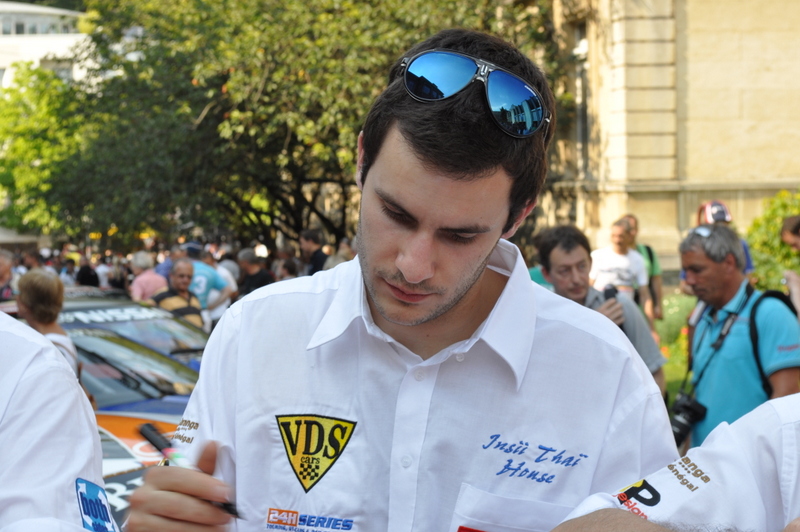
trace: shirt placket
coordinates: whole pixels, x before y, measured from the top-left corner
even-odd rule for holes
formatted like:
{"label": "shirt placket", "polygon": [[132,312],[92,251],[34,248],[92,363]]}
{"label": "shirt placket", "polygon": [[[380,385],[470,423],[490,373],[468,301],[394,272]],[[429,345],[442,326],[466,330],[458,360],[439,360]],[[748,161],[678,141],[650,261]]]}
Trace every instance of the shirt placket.
{"label": "shirt placket", "polygon": [[429,410],[437,376],[439,365],[416,365],[409,370],[404,377],[398,393],[393,434],[390,471],[390,487],[388,532],[406,532],[412,530],[414,519],[420,460],[422,449],[427,428]]}

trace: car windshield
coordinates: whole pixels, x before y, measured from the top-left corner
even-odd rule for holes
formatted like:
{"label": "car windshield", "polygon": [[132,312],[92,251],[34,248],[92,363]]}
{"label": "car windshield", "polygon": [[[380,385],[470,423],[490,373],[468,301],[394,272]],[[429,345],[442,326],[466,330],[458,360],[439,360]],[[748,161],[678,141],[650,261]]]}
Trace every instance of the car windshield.
{"label": "car windshield", "polygon": [[88,392],[93,395],[99,409],[120,405],[145,401],[162,397],[164,394],[156,388],[130,372],[112,364],[102,357],[78,347],[78,356],[81,363],[81,382]]}
{"label": "car windshield", "polygon": [[172,395],[189,395],[198,379],[197,372],[159,353],[121,336],[112,331],[102,329],[76,328],[68,330],[68,334],[77,347],[101,357],[119,370],[126,370],[155,387],[162,393]]}
{"label": "car windshield", "polygon": [[115,307],[80,310],[66,310],[61,313],[59,321],[65,329],[80,327],[100,328],[113,331],[122,336],[142,344],[163,354],[169,354],[204,350],[208,337],[204,332],[160,309],[151,308],[134,304]]}

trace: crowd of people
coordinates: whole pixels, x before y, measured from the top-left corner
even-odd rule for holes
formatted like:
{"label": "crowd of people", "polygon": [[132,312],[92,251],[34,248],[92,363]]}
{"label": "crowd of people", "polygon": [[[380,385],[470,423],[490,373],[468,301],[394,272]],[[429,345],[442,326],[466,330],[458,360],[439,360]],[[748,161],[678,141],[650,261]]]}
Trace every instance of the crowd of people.
{"label": "crowd of people", "polygon": [[[325,253],[318,230],[299,235],[308,266],[306,272],[291,249],[278,250],[268,265],[249,247],[227,256],[192,241],[175,247],[156,264],[145,252],[126,262],[112,260],[106,271],[80,277],[82,257],[64,257],[60,269],[31,256],[15,291],[23,309],[28,276],[37,271],[58,283],[118,283],[134,297],[177,313],[211,332],[198,380],[173,443],[194,468],[154,467],[131,497],[125,531],[216,530],[235,521],[229,529],[495,532],[499,531],[656,530],[781,530],[800,517],[797,450],[800,438],[800,322],[785,304],[751,288],[743,245],[716,204],[679,245],[686,287],[703,303],[693,315],[692,382],[671,422],[665,405],[662,358],[652,323],[664,314],[657,256],[636,241],[639,220],[628,214],[613,225],[610,247],[593,251],[585,235],[574,227],[551,227],[538,236],[542,278],[553,291],[534,283],[519,248],[508,242],[534,208],[547,171],[546,153],[555,129],[555,101],[542,71],[509,42],[469,30],[444,30],[406,51],[390,70],[389,83],[371,107],[358,140],[357,183],[362,193],[357,245],[344,241],[336,253]],[[100,465],[102,453],[88,402],[72,369],[53,342],[26,326],[0,314],[0,357],[7,370],[0,378],[0,531],[96,530],[87,514],[107,511]],[[41,455],[63,455],[55,476],[36,468]],[[675,442],[679,432],[691,432],[691,449],[682,457]],[[787,223],[784,239],[795,243],[796,227]],[[60,335],[64,332],[42,326],[41,333]]]}

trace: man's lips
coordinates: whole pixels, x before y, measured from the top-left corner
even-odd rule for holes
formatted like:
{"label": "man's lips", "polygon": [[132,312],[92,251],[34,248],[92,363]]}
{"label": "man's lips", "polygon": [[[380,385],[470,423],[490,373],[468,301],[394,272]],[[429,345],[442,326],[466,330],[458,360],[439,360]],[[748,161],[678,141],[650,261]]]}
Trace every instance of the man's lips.
{"label": "man's lips", "polygon": [[427,293],[410,293],[403,290],[395,286],[388,282],[386,283],[392,293],[394,297],[402,301],[410,303],[420,302],[432,294]]}

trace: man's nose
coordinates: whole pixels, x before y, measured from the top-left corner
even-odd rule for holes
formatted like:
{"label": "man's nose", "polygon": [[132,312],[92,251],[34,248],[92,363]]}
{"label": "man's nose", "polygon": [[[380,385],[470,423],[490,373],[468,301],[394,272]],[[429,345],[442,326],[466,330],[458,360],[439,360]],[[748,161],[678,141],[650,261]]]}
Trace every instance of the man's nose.
{"label": "man's nose", "polygon": [[400,244],[398,254],[396,260],[396,266],[402,274],[406,282],[410,284],[418,284],[432,277],[434,272],[435,254],[434,244],[432,236],[421,233],[415,233],[411,235]]}

